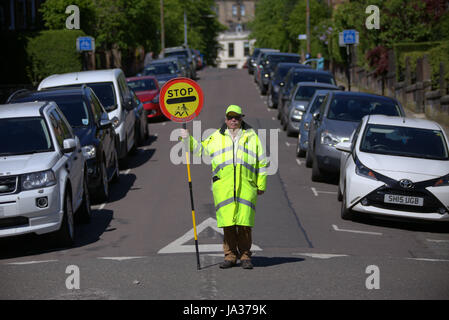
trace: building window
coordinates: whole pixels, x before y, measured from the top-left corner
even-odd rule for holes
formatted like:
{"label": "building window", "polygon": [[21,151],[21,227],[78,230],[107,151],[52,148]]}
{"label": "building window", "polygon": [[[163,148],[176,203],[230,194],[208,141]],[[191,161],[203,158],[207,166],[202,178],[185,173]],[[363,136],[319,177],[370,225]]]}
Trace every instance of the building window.
{"label": "building window", "polygon": [[235,17],[237,16],[237,5],[232,5],[232,16]]}
{"label": "building window", "polygon": [[240,5],[240,13],[241,17],[244,17],[245,15],[245,5],[241,4],[243,5]]}
{"label": "building window", "polygon": [[244,56],[249,56],[250,52],[250,47],[249,42],[244,42]]}
{"label": "building window", "polygon": [[234,57],[234,43],[230,42],[232,43],[228,43],[228,57]]}

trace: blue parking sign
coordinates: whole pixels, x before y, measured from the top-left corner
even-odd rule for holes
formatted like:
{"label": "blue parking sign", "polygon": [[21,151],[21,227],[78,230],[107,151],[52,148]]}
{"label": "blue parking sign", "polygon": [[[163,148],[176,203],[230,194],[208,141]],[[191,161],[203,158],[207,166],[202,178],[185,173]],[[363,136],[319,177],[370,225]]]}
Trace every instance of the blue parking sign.
{"label": "blue parking sign", "polygon": [[352,44],[356,44],[358,43],[357,34],[356,30],[343,30],[343,42],[345,45]]}
{"label": "blue parking sign", "polygon": [[77,51],[94,51],[95,49],[95,42],[94,38],[90,37],[78,37],[76,43],[76,44]]}

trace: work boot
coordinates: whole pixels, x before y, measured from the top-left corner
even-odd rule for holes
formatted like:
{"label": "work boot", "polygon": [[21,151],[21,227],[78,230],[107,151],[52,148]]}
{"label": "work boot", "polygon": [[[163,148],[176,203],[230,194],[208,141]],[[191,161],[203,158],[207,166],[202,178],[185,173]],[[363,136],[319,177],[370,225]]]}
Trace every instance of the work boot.
{"label": "work boot", "polygon": [[253,269],[253,263],[252,265],[251,260],[241,260],[241,265],[243,269]]}
{"label": "work boot", "polygon": [[229,260],[226,260],[218,266],[222,269],[227,269],[232,267],[235,266],[236,263],[233,261]]}

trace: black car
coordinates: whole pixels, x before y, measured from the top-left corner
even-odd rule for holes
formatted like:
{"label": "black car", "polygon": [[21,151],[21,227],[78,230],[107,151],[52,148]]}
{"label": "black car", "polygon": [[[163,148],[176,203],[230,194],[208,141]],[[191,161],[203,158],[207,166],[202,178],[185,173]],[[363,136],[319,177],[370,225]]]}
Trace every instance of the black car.
{"label": "black car", "polygon": [[282,62],[277,64],[273,72],[268,85],[267,94],[267,104],[269,108],[277,108],[278,102],[278,95],[281,88],[284,84],[284,80],[288,72],[292,68],[310,68],[300,63],[286,63]]}
{"label": "black car", "polygon": [[317,71],[312,69],[302,68],[291,68],[288,72],[285,78],[284,84],[281,88],[278,99],[278,120],[283,116],[282,112],[284,103],[288,100],[291,93],[297,83],[302,82],[306,82],[325,83],[329,84],[336,85],[335,79],[331,73],[326,71]]}
{"label": "black car", "polygon": [[248,73],[250,74],[254,74],[254,72],[256,64],[256,60],[258,56],[261,51],[274,51],[272,52],[279,51],[279,50],[272,49],[266,48],[254,48],[252,55],[248,56],[247,59]]}
{"label": "black car", "polygon": [[109,195],[109,181],[118,181],[119,175],[119,167],[117,149],[118,138],[115,133],[111,120],[109,120],[108,115],[104,108],[92,89],[84,85],[80,87],[59,88],[37,91],[22,91],[12,95],[8,100],[8,103],[15,103],[35,101],[54,101],[61,110],[71,126],[74,132],[80,141],[82,149],[82,154],[86,159],[89,195],[98,203],[106,201]]}
{"label": "black car", "polygon": [[260,76],[257,77],[258,83],[259,88],[262,95],[265,95],[267,91],[269,82],[273,71],[277,64],[283,62],[295,63],[299,63],[301,57],[297,54],[290,53],[272,52],[267,52],[264,56],[261,62],[262,68],[260,68]]}
{"label": "black car", "polygon": [[157,80],[161,88],[165,82],[178,77],[178,73],[179,71],[173,63],[169,62],[161,62],[156,60],[145,66],[143,71],[143,75],[146,76],[150,75],[156,77]]}

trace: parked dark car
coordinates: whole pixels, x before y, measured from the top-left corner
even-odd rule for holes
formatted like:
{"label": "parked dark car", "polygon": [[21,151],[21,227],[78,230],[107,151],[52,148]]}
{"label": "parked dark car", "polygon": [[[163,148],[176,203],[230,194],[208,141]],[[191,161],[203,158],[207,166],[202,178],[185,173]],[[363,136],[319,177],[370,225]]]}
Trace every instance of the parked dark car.
{"label": "parked dark car", "polygon": [[270,50],[274,52],[279,52],[279,50],[272,49],[268,48],[254,48],[253,53],[249,56],[247,58],[248,73],[251,75],[252,74],[254,74],[254,72],[256,64],[256,60],[260,52],[265,50],[266,51],[270,51]]}
{"label": "parked dark car", "polygon": [[284,84],[285,77],[290,69],[295,67],[302,68],[300,67],[309,68],[299,63],[278,63],[274,69],[273,74],[270,78],[267,91],[267,106],[270,108],[277,108],[278,102],[278,95],[281,88]]}
{"label": "parked dark car", "polygon": [[284,109],[282,113],[281,123],[288,136],[292,136],[300,131],[299,130],[300,122],[302,121],[302,117],[308,105],[316,90],[325,89],[329,89],[338,90],[338,87],[334,85],[322,83],[306,82],[300,82],[296,84],[296,85],[291,95],[284,105],[283,107]]}
{"label": "parked dark car", "polygon": [[319,181],[323,178],[324,174],[338,174],[340,169],[340,162],[341,152],[335,148],[335,145],[340,142],[348,141],[361,120],[365,115],[374,114],[378,114],[401,117],[406,115],[403,108],[397,100],[392,98],[371,94],[354,92],[331,91],[327,95],[319,110],[314,113],[309,132],[309,137],[307,154],[309,161],[308,166],[312,165],[312,181]]}
{"label": "parked dark car", "polygon": [[323,71],[318,71],[302,67],[300,68],[294,68],[290,69],[285,78],[284,83],[279,93],[278,102],[278,119],[281,119],[283,108],[284,102],[287,101],[292,91],[297,83],[302,82],[306,82],[325,83],[329,84],[336,85],[335,79],[331,73]]}
{"label": "parked dark car", "polygon": [[260,77],[262,65],[262,62],[264,58],[266,53],[275,52],[279,52],[279,50],[275,49],[260,49],[259,54],[256,56],[254,64],[254,71],[253,78],[254,82],[258,83],[258,78]]}
{"label": "parked dark car", "polygon": [[191,50],[187,47],[181,46],[179,47],[173,47],[165,48],[163,54],[163,58],[170,57],[176,57],[181,60],[185,60],[187,65],[189,66],[190,72],[190,78],[194,80],[196,79],[196,64],[197,66],[195,59],[194,60]]}
{"label": "parked dark car", "polygon": [[132,98],[132,102],[135,106],[134,110],[136,118],[135,127],[135,135],[136,143],[134,149],[135,151],[138,146],[142,146],[148,137],[149,135],[148,125],[146,111],[144,108],[143,104],[140,100],[135,92],[131,89]]}
{"label": "parked dark car", "polygon": [[178,76],[178,71],[174,65],[172,63],[168,62],[157,62],[157,60],[149,64],[144,67],[143,74],[144,76],[148,76],[150,75],[156,77],[157,80],[160,86],[163,86],[164,83],[171,79],[177,78]]}
{"label": "parked dark car", "polygon": [[21,92],[12,96],[8,100],[9,103],[15,103],[37,101],[54,101],[67,119],[77,137],[79,138],[82,149],[82,154],[86,159],[88,171],[88,184],[89,194],[95,201],[100,203],[106,201],[109,195],[109,182],[118,180],[119,176],[119,166],[117,150],[118,138],[113,128],[113,124],[114,120],[109,120],[108,114],[92,89],[84,85],[80,87],[46,89],[34,92],[30,91],[26,92]]}
{"label": "parked dark car", "polygon": [[261,94],[265,95],[267,91],[269,82],[275,67],[279,63],[284,62],[295,63],[299,63],[301,57],[297,54],[290,53],[272,52],[267,52],[264,56],[261,62],[262,67],[260,71],[260,75],[258,78],[258,84]]}

